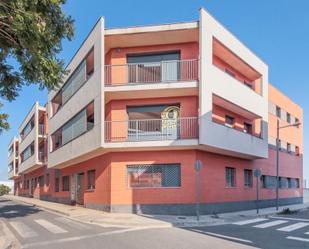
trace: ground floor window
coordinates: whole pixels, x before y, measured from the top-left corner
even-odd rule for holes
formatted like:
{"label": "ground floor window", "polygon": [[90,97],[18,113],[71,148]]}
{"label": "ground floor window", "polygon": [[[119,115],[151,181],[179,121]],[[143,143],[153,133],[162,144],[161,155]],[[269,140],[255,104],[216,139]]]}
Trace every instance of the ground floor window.
{"label": "ground floor window", "polygon": [[244,183],[245,187],[252,187],[253,183],[253,175],[252,170],[245,169],[244,172]]}
{"label": "ground floor window", "polygon": [[46,186],[49,186],[49,173],[47,173],[46,176],[46,181],[45,182]]}
{"label": "ground floor window", "polygon": [[43,187],[44,185],[44,176],[39,176],[38,180],[39,182],[39,187]]}
{"label": "ground floor window", "polygon": [[262,179],[262,184],[263,188],[276,188],[277,184],[277,178],[274,176],[269,176],[263,175],[261,179]]}
{"label": "ground floor window", "polygon": [[180,164],[154,164],[150,165],[127,165],[127,178],[128,186],[134,188],[139,188],[148,187],[152,188],[161,187],[181,187],[181,179]]}
{"label": "ground floor window", "polygon": [[87,187],[90,191],[91,190],[95,189],[95,170],[89,170],[87,173],[88,182],[87,183]]}
{"label": "ground floor window", "polygon": [[63,176],[62,179],[62,191],[69,191],[69,176]]}
{"label": "ground floor window", "polygon": [[235,168],[227,167],[226,168],[226,187],[236,187],[236,170]]}
{"label": "ground floor window", "polygon": [[59,179],[57,176],[55,179],[55,192],[59,192]]}

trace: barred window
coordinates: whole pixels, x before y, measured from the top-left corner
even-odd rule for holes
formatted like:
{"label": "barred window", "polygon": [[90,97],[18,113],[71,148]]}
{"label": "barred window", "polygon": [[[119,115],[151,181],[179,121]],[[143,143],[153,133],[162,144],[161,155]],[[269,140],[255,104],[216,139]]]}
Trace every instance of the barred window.
{"label": "barred window", "polygon": [[252,170],[245,169],[244,172],[244,183],[245,187],[252,187],[253,183],[253,175]]}
{"label": "barred window", "polygon": [[226,168],[226,186],[229,187],[236,187],[236,170],[235,168],[227,167]]}
{"label": "barred window", "polygon": [[90,191],[91,190],[95,189],[95,170],[89,170],[87,173],[88,180],[87,187]]}
{"label": "barred window", "polygon": [[49,186],[49,176],[50,176],[48,172],[46,175],[46,181],[45,182],[46,186]]}
{"label": "barred window", "polygon": [[69,176],[63,176],[62,179],[62,191],[69,191]]}
{"label": "barred window", "polygon": [[280,177],[279,180],[279,187],[282,188],[288,188],[289,187],[289,183],[288,178],[284,177]]}
{"label": "barred window", "polygon": [[43,187],[44,185],[44,176],[40,176],[38,177],[39,187]]}
{"label": "barred window", "polygon": [[269,176],[263,175],[262,178],[262,184],[263,188],[276,188],[277,184],[277,180],[275,176]]}
{"label": "barred window", "polygon": [[133,188],[146,187],[153,187],[151,188],[160,187],[181,187],[181,181],[180,164],[153,164],[151,165],[127,165],[127,176],[128,186]]}

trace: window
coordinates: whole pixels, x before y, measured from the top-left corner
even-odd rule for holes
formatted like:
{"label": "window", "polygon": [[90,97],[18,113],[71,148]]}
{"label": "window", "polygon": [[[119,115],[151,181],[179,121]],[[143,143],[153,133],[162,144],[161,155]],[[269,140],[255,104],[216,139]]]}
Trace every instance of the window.
{"label": "window", "polygon": [[263,175],[262,178],[262,184],[263,188],[269,188],[267,189],[276,188],[277,184],[277,180],[275,176],[269,176]]}
{"label": "window", "polygon": [[288,178],[284,177],[279,177],[279,188],[288,188],[289,186]]}
{"label": "window", "polygon": [[32,142],[21,154],[21,162],[23,162],[29,158],[34,154],[34,142]]}
{"label": "window", "polygon": [[286,121],[289,123],[291,123],[291,114],[287,112],[286,118],[288,119]]}
{"label": "window", "polygon": [[299,123],[299,119],[295,117],[295,124]]}
{"label": "window", "polygon": [[44,185],[44,176],[39,176],[38,180],[39,182],[39,187],[43,187]]}
{"label": "window", "polygon": [[55,180],[55,192],[59,192],[59,177],[56,177]]}
{"label": "window", "polygon": [[226,187],[236,187],[236,170],[235,168],[227,167],[226,168]]}
{"label": "window", "polygon": [[146,187],[152,188],[161,187],[181,187],[181,181],[180,164],[154,164],[152,165],[127,165],[127,176],[128,186],[133,188]]}
{"label": "window", "polygon": [[46,175],[46,181],[45,182],[46,186],[49,186],[50,182],[49,184],[49,178],[50,176],[48,172]]}
{"label": "window", "polygon": [[69,191],[69,176],[63,176],[62,179],[62,191]]}
{"label": "window", "polygon": [[25,126],[23,130],[21,131],[20,135],[22,140],[31,132],[34,126],[34,115],[33,115],[30,120]]}
{"label": "window", "polygon": [[287,143],[287,152],[289,153],[293,152],[291,150],[291,144],[289,143]]}
{"label": "window", "polygon": [[59,129],[54,133],[51,135],[52,141],[52,151],[53,151],[62,146],[66,144],[84,133],[92,129],[94,125],[94,104],[93,102],[89,104],[83,109],[83,110],[78,113],[71,119]]}
{"label": "window", "polygon": [[9,148],[8,155],[9,157],[13,152],[13,145]]}
{"label": "window", "polygon": [[244,183],[245,187],[252,187],[253,185],[253,175],[252,170],[245,169],[244,172]]}
{"label": "window", "polygon": [[231,76],[235,78],[236,77],[234,72],[233,72],[230,70],[226,68],[225,67],[225,72]]}
{"label": "window", "polygon": [[276,116],[280,118],[281,118],[281,108],[278,106],[276,106]]}
{"label": "window", "polygon": [[87,173],[88,180],[87,187],[90,191],[91,190],[95,189],[95,170],[89,170]]}
{"label": "window", "polygon": [[225,118],[225,125],[229,127],[233,128],[234,124],[234,118],[228,115],[226,115]]}
{"label": "window", "polygon": [[245,121],[244,126],[244,132],[250,134],[252,134],[252,124],[246,123]]}
{"label": "window", "polygon": [[293,189],[298,188],[299,188],[299,179],[293,178],[291,178],[291,185],[290,183],[291,188],[295,188]]}
{"label": "window", "polygon": [[299,146],[295,146],[295,153],[296,155],[300,155],[300,151]]}
{"label": "window", "polygon": [[52,111],[53,115],[79,90],[93,73],[94,71],[94,49],[92,48],[85,58],[75,70],[68,79],[63,86],[55,96],[51,102],[52,104]]}

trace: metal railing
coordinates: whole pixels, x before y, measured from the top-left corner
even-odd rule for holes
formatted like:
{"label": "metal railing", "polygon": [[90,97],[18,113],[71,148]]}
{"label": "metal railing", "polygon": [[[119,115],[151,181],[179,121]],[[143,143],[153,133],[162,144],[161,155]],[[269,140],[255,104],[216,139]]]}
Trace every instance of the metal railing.
{"label": "metal railing", "polygon": [[171,119],[154,119],[138,120],[116,121],[105,121],[105,141],[108,142],[139,141],[145,141],[168,140],[172,140],[187,139],[198,138],[198,117],[185,117],[187,118]]}
{"label": "metal railing", "polygon": [[39,124],[39,135],[45,135],[45,125],[43,124]]}
{"label": "metal railing", "polygon": [[190,81],[194,81],[198,80],[199,68],[199,61],[196,59],[192,59],[190,60],[180,60],[164,61],[152,63],[132,63],[120,65],[105,65],[105,85],[108,86],[118,85],[133,84],[156,83],[171,82]]}

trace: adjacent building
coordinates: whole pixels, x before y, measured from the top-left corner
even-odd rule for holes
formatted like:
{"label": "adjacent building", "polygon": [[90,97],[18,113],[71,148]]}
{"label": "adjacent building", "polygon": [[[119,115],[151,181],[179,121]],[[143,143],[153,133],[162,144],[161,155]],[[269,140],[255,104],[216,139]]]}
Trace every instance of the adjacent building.
{"label": "adjacent building", "polygon": [[202,164],[200,181],[201,189],[201,213],[230,211],[255,208],[256,182],[253,173],[255,169],[261,169],[260,186],[261,206],[275,206],[276,188],[276,149],[277,121],[280,127],[279,147],[279,186],[280,204],[301,203],[303,198],[302,187],[303,148],[302,109],[268,82],[268,66],[208,13],[201,8],[199,21],[172,24],[106,29],[104,25],[104,19],[100,18],[68,65],[69,73],[60,88],[49,92],[47,105],[43,108],[36,103],[25,119],[20,128],[18,173],[8,176],[15,181],[15,194],[70,204],[77,204],[92,208],[113,212],[124,212],[170,214],[193,214],[196,198],[195,161],[200,160]]}

